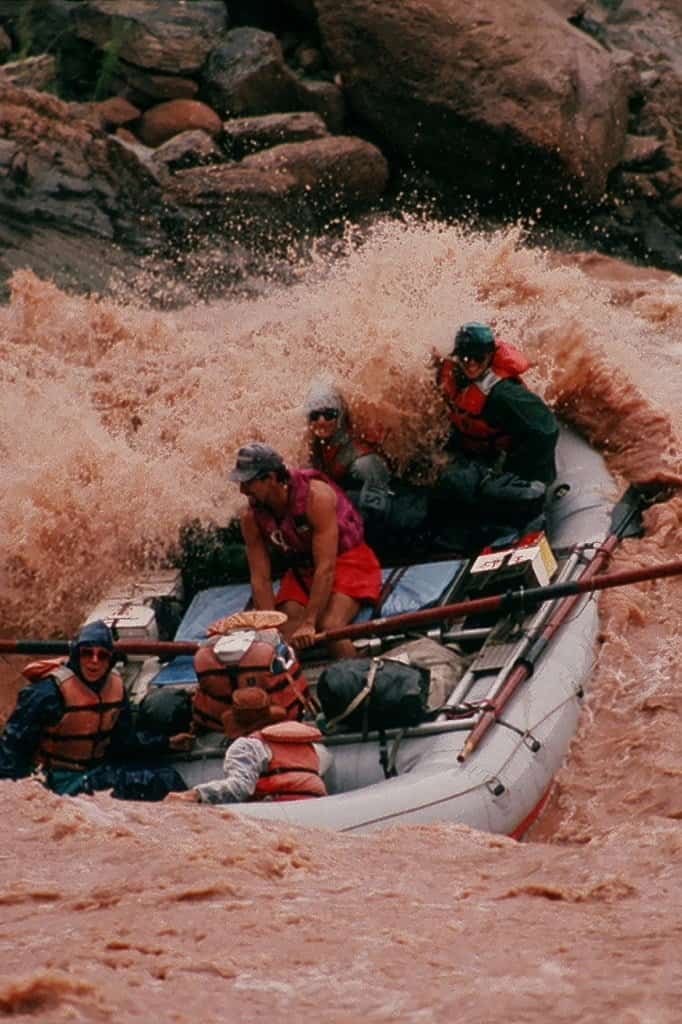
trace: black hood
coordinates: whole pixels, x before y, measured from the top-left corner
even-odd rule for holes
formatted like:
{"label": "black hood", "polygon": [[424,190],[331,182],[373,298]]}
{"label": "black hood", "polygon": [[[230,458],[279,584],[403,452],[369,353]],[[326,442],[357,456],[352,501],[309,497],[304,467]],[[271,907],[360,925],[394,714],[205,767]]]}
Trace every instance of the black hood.
{"label": "black hood", "polygon": [[66,664],[78,677],[82,679],[80,667],[80,650],[81,646],[101,647],[110,651],[112,656],[111,660],[113,663],[114,641],[114,636],[110,627],[102,620],[96,620],[83,626],[71,642],[69,658]]}

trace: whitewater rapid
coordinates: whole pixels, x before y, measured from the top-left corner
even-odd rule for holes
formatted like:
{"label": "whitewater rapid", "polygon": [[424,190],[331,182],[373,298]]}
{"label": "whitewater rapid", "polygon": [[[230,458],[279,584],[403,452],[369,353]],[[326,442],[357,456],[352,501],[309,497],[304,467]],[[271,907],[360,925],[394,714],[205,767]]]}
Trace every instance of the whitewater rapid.
{"label": "whitewater rapid", "polygon": [[[682,583],[667,579],[601,595],[602,635],[587,711],[548,810],[525,845],[454,826],[393,830],[378,836],[354,838],[240,822],[223,809],[119,803],[107,797],[59,800],[32,782],[0,784],[6,830],[0,850],[0,934],[6,943],[0,974],[0,1014],[23,1012],[42,1020],[254,1021],[284,1013],[295,1021],[539,1021],[677,1021],[682,984],[677,967],[682,885],[679,716],[682,706],[677,639],[682,631]],[[263,280],[260,292],[165,313],[141,308],[129,294],[116,300],[70,296],[25,270],[14,275],[11,302],[0,310],[0,630],[5,637],[68,635],[110,585],[168,557],[186,520],[225,524],[241,501],[225,477],[237,446],[253,438],[274,443],[291,462],[301,455],[305,390],[320,372],[333,372],[361,422],[382,424],[393,455],[404,462],[432,455],[444,430],[443,410],[433,390],[431,352],[446,353],[459,322],[487,320],[534,361],[529,382],[603,452],[619,484],[658,481],[672,496],[646,513],[647,536],[624,544],[612,568],[674,559],[679,555],[682,412],[682,285],[680,279],[599,257],[546,253],[528,246],[520,227],[489,234],[408,220],[377,223],[362,241],[292,268],[297,282],[284,288]],[[0,661],[1,711],[8,712],[21,681],[19,658]]]}

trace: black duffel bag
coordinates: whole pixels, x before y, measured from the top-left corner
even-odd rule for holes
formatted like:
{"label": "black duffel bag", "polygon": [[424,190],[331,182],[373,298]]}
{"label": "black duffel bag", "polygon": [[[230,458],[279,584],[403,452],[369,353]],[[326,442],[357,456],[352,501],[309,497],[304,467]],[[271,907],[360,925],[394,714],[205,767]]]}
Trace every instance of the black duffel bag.
{"label": "black duffel bag", "polygon": [[135,727],[139,730],[171,736],[180,732],[189,732],[192,718],[191,697],[190,693],[182,689],[169,686],[153,688],[146,694],[140,704]]}
{"label": "black duffel bag", "polygon": [[340,660],[323,669],[317,684],[317,694],[324,718],[321,726],[331,733],[337,728],[363,732],[415,726],[425,718],[427,712],[430,675],[429,670],[387,658]]}

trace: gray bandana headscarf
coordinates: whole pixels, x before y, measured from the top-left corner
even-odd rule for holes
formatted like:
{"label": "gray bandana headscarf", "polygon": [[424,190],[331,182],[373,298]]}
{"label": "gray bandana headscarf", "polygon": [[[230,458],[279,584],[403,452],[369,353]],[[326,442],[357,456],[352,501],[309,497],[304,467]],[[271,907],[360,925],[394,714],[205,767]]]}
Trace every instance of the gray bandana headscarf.
{"label": "gray bandana headscarf", "polygon": [[339,414],[337,431],[345,429],[347,425],[347,407],[336,385],[331,377],[321,377],[315,379],[311,384],[303,406],[306,416],[313,411],[330,408],[338,410]]}

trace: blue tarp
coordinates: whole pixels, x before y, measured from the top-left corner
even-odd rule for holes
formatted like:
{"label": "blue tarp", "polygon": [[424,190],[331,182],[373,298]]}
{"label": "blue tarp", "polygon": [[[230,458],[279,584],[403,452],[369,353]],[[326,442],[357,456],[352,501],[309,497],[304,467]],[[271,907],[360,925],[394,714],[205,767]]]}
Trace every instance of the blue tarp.
{"label": "blue tarp", "polygon": [[[248,583],[211,588],[197,593],[186,612],[174,637],[178,641],[200,641],[206,637],[206,630],[209,625],[222,617],[243,610],[250,596],[251,589]],[[153,680],[153,685],[176,685],[196,683],[197,678],[193,668],[193,659],[189,656],[175,659],[164,667]]]}
{"label": "blue tarp", "polygon": [[[407,567],[394,577],[395,586],[387,595],[377,613],[370,607],[362,609],[355,621],[364,622],[373,617],[388,617],[436,606],[445,600],[464,563],[461,559]],[[250,585],[245,583],[210,588],[196,595],[182,620],[175,636],[178,641],[198,641],[205,638],[207,626],[218,619],[244,609],[250,595]],[[153,681],[154,685],[176,685],[197,683],[191,657],[180,657],[162,668]],[[382,574],[384,584],[395,570],[383,569]]]}
{"label": "blue tarp", "polygon": [[249,583],[244,583],[206,589],[196,594],[181,622],[175,637],[176,641],[198,641],[205,638],[207,627],[216,620],[244,609],[251,595],[251,589]]}

